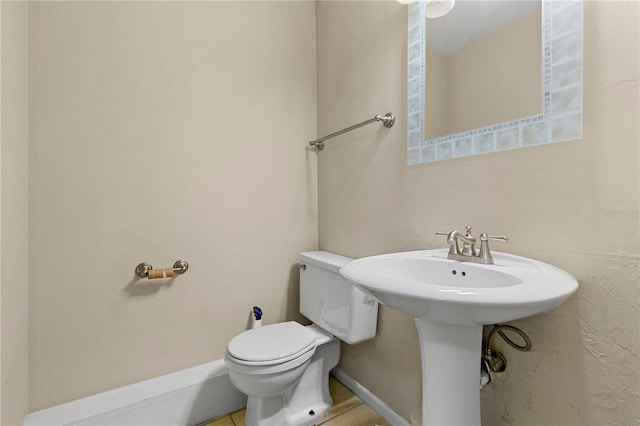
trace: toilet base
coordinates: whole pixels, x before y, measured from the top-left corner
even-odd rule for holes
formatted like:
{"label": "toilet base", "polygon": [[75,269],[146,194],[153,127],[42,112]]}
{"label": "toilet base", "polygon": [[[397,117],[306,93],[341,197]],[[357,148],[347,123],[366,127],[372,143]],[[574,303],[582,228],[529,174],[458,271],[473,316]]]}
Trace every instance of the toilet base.
{"label": "toilet base", "polygon": [[303,410],[296,412],[286,407],[286,404],[282,395],[266,398],[248,396],[247,407],[245,418],[245,425],[250,426],[311,426],[319,419],[330,410],[333,402],[320,401],[313,405],[307,405]]}
{"label": "toilet base", "polygon": [[338,364],[340,353],[340,341],[332,337],[328,342],[318,345],[301,379],[293,386],[281,394],[270,397],[264,397],[248,396],[245,423],[248,426],[308,426],[313,424],[332,408],[332,401],[329,391],[329,371]]}

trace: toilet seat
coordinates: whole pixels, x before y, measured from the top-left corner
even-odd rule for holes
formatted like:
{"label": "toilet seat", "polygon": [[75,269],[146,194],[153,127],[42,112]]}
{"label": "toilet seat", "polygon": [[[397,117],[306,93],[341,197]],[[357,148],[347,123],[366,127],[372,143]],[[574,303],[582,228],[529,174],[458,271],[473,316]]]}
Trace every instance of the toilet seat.
{"label": "toilet seat", "polygon": [[297,360],[294,364],[299,364],[310,358],[315,350],[317,336],[299,323],[293,321],[282,323],[274,324],[249,330],[238,335],[229,342],[227,349],[227,358],[234,363],[249,367],[264,367],[275,366]]}

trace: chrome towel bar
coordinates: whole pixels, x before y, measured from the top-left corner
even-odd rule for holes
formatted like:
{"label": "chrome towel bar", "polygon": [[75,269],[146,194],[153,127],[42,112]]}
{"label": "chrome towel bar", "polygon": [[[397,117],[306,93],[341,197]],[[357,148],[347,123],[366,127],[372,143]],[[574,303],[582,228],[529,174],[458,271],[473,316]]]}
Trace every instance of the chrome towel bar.
{"label": "chrome towel bar", "polygon": [[382,121],[385,127],[389,128],[392,127],[395,122],[395,117],[393,113],[388,113],[383,116],[377,115],[370,119],[357,124],[353,125],[342,130],[338,131],[326,136],[313,141],[309,142],[308,146],[315,147],[319,150],[324,150],[324,141],[350,131],[371,123],[378,121]]}

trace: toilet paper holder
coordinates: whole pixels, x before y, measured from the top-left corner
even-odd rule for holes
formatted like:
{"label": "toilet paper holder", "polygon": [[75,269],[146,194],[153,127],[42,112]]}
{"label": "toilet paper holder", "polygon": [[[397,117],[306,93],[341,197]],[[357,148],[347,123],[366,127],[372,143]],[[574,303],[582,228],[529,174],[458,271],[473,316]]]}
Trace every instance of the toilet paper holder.
{"label": "toilet paper holder", "polygon": [[154,269],[150,263],[146,262],[140,263],[135,269],[135,274],[142,278],[154,279],[163,278],[173,278],[177,274],[184,274],[188,270],[189,266],[188,262],[184,260],[179,260],[174,263],[173,268],[168,268]]}

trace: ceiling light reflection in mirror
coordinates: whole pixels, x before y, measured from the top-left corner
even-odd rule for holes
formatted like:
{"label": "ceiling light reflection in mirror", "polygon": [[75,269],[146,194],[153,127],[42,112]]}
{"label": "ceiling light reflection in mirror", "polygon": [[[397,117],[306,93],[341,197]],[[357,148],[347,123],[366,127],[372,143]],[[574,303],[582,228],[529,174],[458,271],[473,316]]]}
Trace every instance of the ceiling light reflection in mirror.
{"label": "ceiling light reflection in mirror", "polygon": [[[424,5],[425,15],[428,18],[435,19],[443,17],[447,14],[454,8],[455,4],[455,0],[423,0]],[[414,3],[419,0],[397,0],[398,3],[405,4],[409,4]]]}

